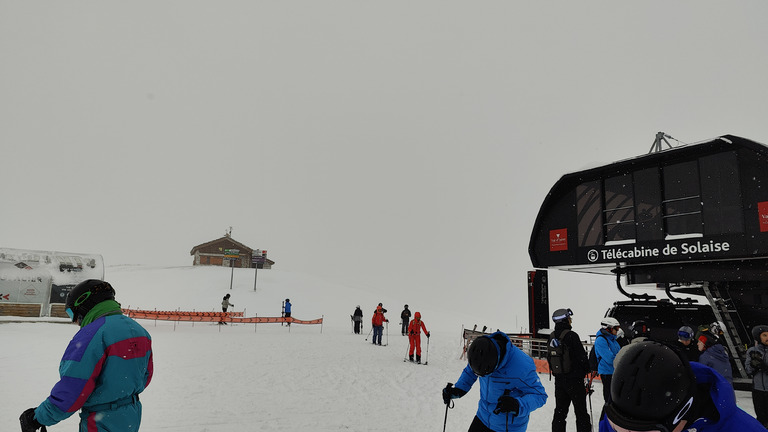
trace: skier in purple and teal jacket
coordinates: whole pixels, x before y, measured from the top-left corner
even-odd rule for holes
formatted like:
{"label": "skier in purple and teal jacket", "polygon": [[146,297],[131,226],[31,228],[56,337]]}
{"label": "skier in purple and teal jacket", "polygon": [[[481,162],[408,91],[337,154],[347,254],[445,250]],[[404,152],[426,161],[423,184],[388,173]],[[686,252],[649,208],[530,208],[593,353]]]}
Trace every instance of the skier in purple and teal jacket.
{"label": "skier in purple and teal jacket", "polygon": [[152,378],[153,368],[150,334],[132,319],[123,315],[119,304],[115,300],[115,292],[111,285],[104,281],[91,279],[80,283],[71,290],[66,301],[66,310],[73,322],[77,322],[81,327],[67,347],[60,363],[60,380],[53,388],[49,397],[36,408],[28,408],[20,417],[22,432],[33,432],[58,423],[80,410],[80,432],[121,431],[139,431],[142,409],[138,396],[147,386]]}

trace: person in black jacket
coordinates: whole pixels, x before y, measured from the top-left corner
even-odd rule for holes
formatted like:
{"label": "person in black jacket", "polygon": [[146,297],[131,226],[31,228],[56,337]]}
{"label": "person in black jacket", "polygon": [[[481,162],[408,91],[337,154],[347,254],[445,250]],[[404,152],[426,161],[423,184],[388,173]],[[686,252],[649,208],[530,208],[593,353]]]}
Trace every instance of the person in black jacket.
{"label": "person in black jacket", "polygon": [[555,400],[556,404],[552,424],[552,432],[565,432],[569,406],[573,404],[576,421],[576,432],[587,432],[591,430],[591,423],[587,408],[586,396],[588,391],[583,380],[590,370],[587,354],[582,345],[579,335],[573,331],[571,325],[573,312],[569,309],[559,309],[554,312],[552,318],[555,323],[555,328],[550,337],[550,344],[564,344],[569,354],[571,367],[569,372],[555,374]]}
{"label": "person in black jacket", "polygon": [[695,335],[693,328],[689,326],[682,326],[678,331],[678,340],[674,347],[689,361],[698,361],[699,359],[700,353],[698,349],[697,342],[693,340]]}
{"label": "person in black jacket", "polygon": [[361,308],[360,305],[357,305],[352,317],[354,324],[354,333],[356,334],[360,334],[362,325],[363,313]]}
{"label": "person in black jacket", "polygon": [[404,305],[404,309],[401,313],[401,331],[403,336],[406,336],[408,332],[408,328],[410,320],[411,314],[411,310],[410,312],[409,307],[406,303],[406,305]]}

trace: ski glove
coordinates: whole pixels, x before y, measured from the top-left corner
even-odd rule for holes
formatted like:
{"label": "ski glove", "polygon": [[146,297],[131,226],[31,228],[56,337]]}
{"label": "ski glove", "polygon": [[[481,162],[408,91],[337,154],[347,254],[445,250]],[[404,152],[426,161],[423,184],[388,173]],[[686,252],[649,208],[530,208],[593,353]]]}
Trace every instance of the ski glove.
{"label": "ski glove", "polygon": [[461,389],[455,387],[451,384],[449,384],[443,389],[442,394],[443,400],[445,404],[449,404],[450,400],[453,399],[459,398],[465,395],[467,392]]}
{"label": "ski glove", "polygon": [[750,361],[750,365],[755,371],[759,371],[760,370],[764,367],[761,359],[752,358]]}
{"label": "ski glove", "polygon": [[513,415],[517,415],[519,411],[519,404],[518,400],[510,396],[505,394],[500,397],[497,404],[496,408],[494,411],[495,414],[504,413],[509,413]]}
{"label": "ski glove", "polygon": [[34,417],[35,413],[35,408],[29,408],[23,412],[19,418],[22,432],[35,432],[39,429],[43,432],[47,432],[47,428],[43,425],[38,422]]}
{"label": "ski glove", "polygon": [[430,334],[428,331],[426,334],[427,339],[428,338],[430,338]]}

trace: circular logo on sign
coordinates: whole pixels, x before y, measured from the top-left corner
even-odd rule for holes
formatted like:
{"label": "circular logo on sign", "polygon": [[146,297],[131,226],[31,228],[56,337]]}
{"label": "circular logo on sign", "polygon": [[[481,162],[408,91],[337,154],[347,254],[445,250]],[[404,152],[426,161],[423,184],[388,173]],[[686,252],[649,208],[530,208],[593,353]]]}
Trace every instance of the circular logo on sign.
{"label": "circular logo on sign", "polygon": [[587,257],[590,262],[594,262],[598,260],[599,256],[599,255],[598,251],[592,249],[588,252]]}

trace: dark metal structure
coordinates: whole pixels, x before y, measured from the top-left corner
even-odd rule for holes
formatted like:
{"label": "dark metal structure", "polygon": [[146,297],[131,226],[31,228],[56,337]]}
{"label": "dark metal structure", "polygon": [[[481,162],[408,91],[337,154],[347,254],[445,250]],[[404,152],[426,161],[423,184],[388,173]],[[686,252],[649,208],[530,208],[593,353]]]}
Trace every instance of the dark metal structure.
{"label": "dark metal structure", "polygon": [[[633,300],[652,302],[655,296],[631,294],[622,287],[622,275],[626,285],[653,284],[665,290],[669,301],[679,304],[692,303],[672,293],[706,295],[716,319],[725,323],[724,335],[732,358],[743,360],[747,345],[752,343],[749,331],[755,324],[768,322],[768,171],[768,146],[730,134],[695,144],[671,147],[665,138],[669,136],[660,131],[649,154],[582,171],[564,175],[551,189],[541,207],[529,242],[529,254],[534,267],[612,275],[619,290]],[[735,361],[734,377],[746,377],[741,361]],[[669,149],[662,149],[662,142],[668,143]]]}

